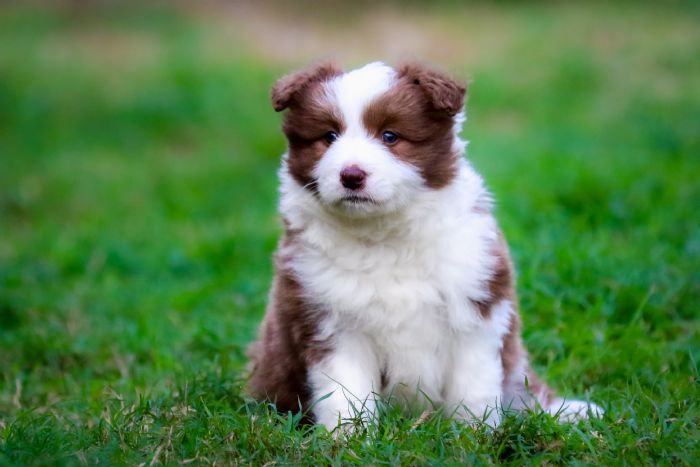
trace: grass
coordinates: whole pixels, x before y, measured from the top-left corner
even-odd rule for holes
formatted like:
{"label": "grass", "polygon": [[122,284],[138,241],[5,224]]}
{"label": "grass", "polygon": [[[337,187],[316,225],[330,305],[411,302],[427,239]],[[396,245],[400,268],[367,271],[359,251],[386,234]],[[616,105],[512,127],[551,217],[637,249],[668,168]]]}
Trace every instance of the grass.
{"label": "grass", "polygon": [[[482,5],[471,11],[446,4],[409,18],[428,18],[456,43],[487,37],[493,47],[447,64],[458,74],[472,77],[466,135],[471,141],[469,156],[497,196],[499,217],[517,262],[526,340],[537,369],[565,395],[588,395],[607,409],[604,419],[565,426],[542,414],[511,415],[495,430],[462,426],[438,414],[415,427],[416,418],[387,405],[382,423],[370,434],[339,441],[318,427],[298,426],[299,414],[276,414],[271,406],[250,401],[241,394],[244,353],[262,315],[271,274],[270,256],[280,232],[276,209],[276,171],[284,144],[267,98],[270,84],[293,65],[273,60],[254,45],[228,41],[222,15],[184,9],[2,7],[0,17],[0,465],[235,463],[254,464],[455,464],[459,463],[694,464],[700,458],[699,323],[700,207],[700,37],[697,8],[647,5]],[[351,55],[367,59],[372,52],[354,50]]]}

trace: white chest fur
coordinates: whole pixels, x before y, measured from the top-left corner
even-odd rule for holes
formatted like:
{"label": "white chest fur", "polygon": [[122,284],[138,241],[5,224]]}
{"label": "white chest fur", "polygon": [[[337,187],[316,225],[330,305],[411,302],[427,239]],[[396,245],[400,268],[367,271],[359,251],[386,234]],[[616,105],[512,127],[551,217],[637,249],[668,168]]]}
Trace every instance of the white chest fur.
{"label": "white chest fur", "polygon": [[496,235],[491,218],[482,214],[473,214],[460,218],[448,217],[451,213],[446,213],[446,217],[437,220],[435,215],[411,226],[397,227],[396,236],[373,241],[355,238],[335,229],[332,235],[323,234],[323,242],[314,242],[315,231],[300,235],[301,242],[293,253],[291,265],[311,300],[329,313],[329,321],[338,325],[381,335],[400,331],[421,320],[429,320],[456,330],[465,331],[479,324],[478,314],[469,307],[469,299],[484,299],[484,289],[493,262],[488,256],[488,246]]}

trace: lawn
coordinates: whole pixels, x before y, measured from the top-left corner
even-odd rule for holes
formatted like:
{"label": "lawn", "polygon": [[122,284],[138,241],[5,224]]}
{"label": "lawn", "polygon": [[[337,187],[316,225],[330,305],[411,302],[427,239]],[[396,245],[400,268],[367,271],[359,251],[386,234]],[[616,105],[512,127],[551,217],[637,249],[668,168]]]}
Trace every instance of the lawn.
{"label": "lawn", "polygon": [[[68,2],[63,7],[0,7],[0,465],[147,464],[445,464],[470,463],[696,464],[700,458],[700,81],[700,11],[695,4],[480,4],[470,9],[445,1],[424,11],[398,3],[375,12],[320,9],[311,19],[282,7],[261,11],[253,7],[120,7],[116,4],[80,8]],[[276,414],[269,405],[252,402],[242,394],[246,346],[253,338],[264,310],[272,272],[270,257],[281,231],[276,208],[276,171],[285,145],[267,92],[277,76],[313,58],[330,55],[324,46],[351,64],[413,52],[470,81],[466,135],[471,142],[468,155],[496,195],[498,216],[514,253],[526,341],[536,368],[563,394],[589,397],[607,408],[603,419],[566,425],[538,413],[508,416],[498,429],[463,426],[438,413],[421,423],[389,405],[379,427],[339,441],[317,426],[299,426],[299,414]]]}

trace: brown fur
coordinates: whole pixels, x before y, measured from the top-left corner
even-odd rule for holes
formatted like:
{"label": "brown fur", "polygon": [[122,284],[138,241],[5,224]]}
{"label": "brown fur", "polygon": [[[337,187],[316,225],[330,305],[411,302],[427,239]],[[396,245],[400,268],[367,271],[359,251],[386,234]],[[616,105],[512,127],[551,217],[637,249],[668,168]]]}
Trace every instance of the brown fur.
{"label": "brown fur", "polygon": [[495,244],[492,248],[492,252],[496,259],[495,266],[487,283],[488,297],[484,299],[472,302],[478,309],[482,317],[487,318],[490,316],[492,307],[499,302],[505,299],[508,299],[515,303],[515,287],[513,273],[513,266],[510,257],[507,244],[502,234],[500,231]]}
{"label": "brown fur", "polygon": [[526,357],[526,352],[521,339],[521,322],[519,313],[513,311],[508,331],[503,341],[503,346],[501,350],[501,359],[505,377],[507,380],[509,375],[513,375],[519,364],[523,361],[523,357]]}
{"label": "brown fur", "polygon": [[279,112],[295,104],[297,100],[304,90],[310,85],[314,83],[319,83],[327,80],[342,73],[342,69],[337,65],[331,62],[325,62],[316,65],[306,70],[299,71],[282,77],[274,84],[271,94],[272,103],[275,110]]}
{"label": "brown fur", "polygon": [[[521,335],[522,329],[520,314],[517,309],[517,300],[513,273],[514,269],[510,257],[507,242],[500,232],[495,253],[498,259],[497,265],[489,282],[489,289],[490,295],[488,300],[476,303],[482,315],[488,318],[492,306],[504,299],[509,299],[515,308],[511,314],[508,331],[503,340],[503,345],[501,349],[501,361],[504,377],[503,387],[520,388],[517,392],[527,399],[527,392],[538,398],[540,404],[545,407],[549,405],[555,397],[555,393],[547,386],[529,366],[527,351],[523,344]],[[512,402],[517,405],[524,401],[517,400]],[[525,389],[525,375],[527,379],[527,391]],[[523,369],[526,375],[519,373]]]}
{"label": "brown fur", "polygon": [[405,65],[398,70],[398,81],[388,92],[374,100],[366,109],[363,116],[364,124],[373,136],[380,140],[384,131],[394,131],[399,137],[398,142],[388,147],[396,157],[413,165],[419,169],[428,187],[437,189],[445,186],[456,176],[458,156],[452,149],[453,139],[453,116],[463,108],[465,88],[454,81],[437,72],[430,71],[417,65]]}
{"label": "brown fur", "polygon": [[249,384],[249,390],[255,398],[275,401],[278,410],[296,412],[301,408],[304,413],[308,411],[311,395],[306,380],[307,370],[309,366],[321,360],[330,349],[328,341],[318,341],[314,307],[309,304],[300,285],[286,265],[285,258],[281,255],[285,245],[293,239],[294,233],[289,231],[275,257],[276,273],[271,292],[268,307],[258,340],[251,345],[248,352],[252,365],[252,375]]}
{"label": "brown fur", "polygon": [[420,88],[430,99],[434,108],[438,110],[446,112],[449,116],[453,116],[460,112],[464,105],[464,99],[466,91],[465,85],[456,81],[437,71],[429,69],[419,64],[413,63],[408,63],[398,67],[398,73],[399,77],[407,80]]}
{"label": "brown fur", "polygon": [[341,73],[334,65],[321,65],[311,71],[298,73],[281,79],[273,90],[273,104],[276,110],[290,108],[284,117],[283,130],[289,142],[288,165],[289,172],[298,182],[315,193],[317,189],[315,181],[311,175],[313,169],[329,147],[323,136],[331,131],[341,134],[345,127],[340,111],[324,96],[322,83]]}
{"label": "brown fur", "polygon": [[[531,397],[535,398],[544,407],[549,406],[556,396],[555,392],[544,383],[529,365],[528,358],[528,353],[523,344],[521,334],[521,320],[518,312],[514,311],[511,316],[511,320],[508,332],[504,338],[501,356],[504,378],[503,388],[517,388],[517,393],[522,400],[505,401],[517,407],[523,404],[532,407]],[[520,368],[525,371],[525,375],[519,372]],[[527,387],[525,387],[525,377],[527,377]]]}

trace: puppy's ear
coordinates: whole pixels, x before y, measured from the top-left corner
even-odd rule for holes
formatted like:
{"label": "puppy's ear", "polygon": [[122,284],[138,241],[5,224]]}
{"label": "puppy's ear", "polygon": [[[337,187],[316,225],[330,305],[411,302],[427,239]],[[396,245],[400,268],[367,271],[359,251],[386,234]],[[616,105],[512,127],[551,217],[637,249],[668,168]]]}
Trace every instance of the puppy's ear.
{"label": "puppy's ear", "polygon": [[443,73],[429,69],[419,64],[413,63],[406,63],[398,67],[398,77],[408,80],[409,84],[419,87],[429,98],[435,109],[446,112],[451,116],[455,115],[463,109],[466,90],[466,85],[452,79]]}
{"label": "puppy's ear", "polygon": [[333,62],[325,62],[314,65],[310,68],[292,73],[284,76],[277,81],[272,88],[271,97],[273,107],[275,111],[279,112],[288,108],[304,89],[308,87],[311,83],[324,81],[342,73],[342,69]]}

